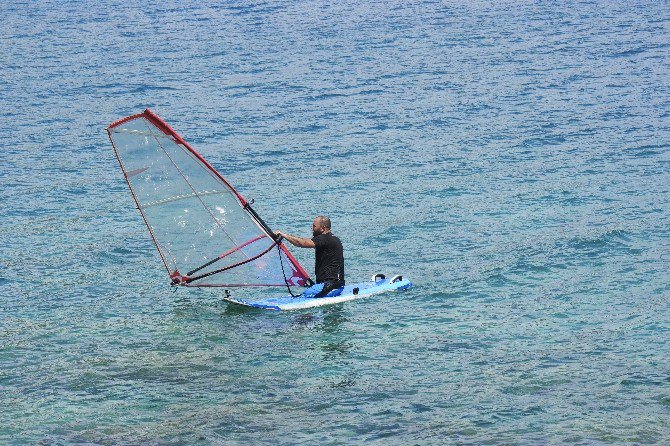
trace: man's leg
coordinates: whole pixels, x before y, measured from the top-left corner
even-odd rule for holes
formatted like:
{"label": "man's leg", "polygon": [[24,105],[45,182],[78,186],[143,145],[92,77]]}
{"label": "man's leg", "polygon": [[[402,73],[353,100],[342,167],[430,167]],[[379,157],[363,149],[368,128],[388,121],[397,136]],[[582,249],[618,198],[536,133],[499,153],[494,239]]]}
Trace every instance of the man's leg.
{"label": "man's leg", "polygon": [[305,289],[302,293],[300,297],[309,298],[313,298],[317,296],[323,289],[324,285],[323,283],[316,283],[310,287]]}
{"label": "man's leg", "polygon": [[324,282],[323,289],[313,297],[317,298],[326,297],[330,293],[328,297],[332,297],[340,295],[344,286],[344,281],[328,281]]}

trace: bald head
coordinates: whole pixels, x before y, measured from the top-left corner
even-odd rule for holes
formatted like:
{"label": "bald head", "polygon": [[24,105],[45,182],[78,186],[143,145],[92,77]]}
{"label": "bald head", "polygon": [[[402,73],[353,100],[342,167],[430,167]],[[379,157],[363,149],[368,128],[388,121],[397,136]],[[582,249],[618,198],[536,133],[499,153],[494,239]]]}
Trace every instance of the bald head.
{"label": "bald head", "polygon": [[331,220],[326,216],[317,216],[314,220],[312,226],[313,231],[313,235],[316,236],[325,233],[330,232],[331,228]]}
{"label": "bald head", "polygon": [[331,220],[326,216],[319,216],[317,217],[316,217],[315,221],[317,221],[319,225],[329,230],[331,229]]}

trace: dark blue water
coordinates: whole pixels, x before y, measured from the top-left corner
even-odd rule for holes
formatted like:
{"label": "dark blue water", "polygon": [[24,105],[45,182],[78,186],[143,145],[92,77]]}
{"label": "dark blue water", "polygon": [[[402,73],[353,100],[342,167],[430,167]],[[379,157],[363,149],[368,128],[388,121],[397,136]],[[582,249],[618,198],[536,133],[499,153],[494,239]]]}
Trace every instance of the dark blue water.
{"label": "dark blue water", "polygon": [[[667,444],[670,440],[670,56],[670,9],[667,2],[273,2],[169,3],[2,2],[0,13],[0,444],[27,444],[217,444]],[[220,290],[173,290],[124,183],[103,128],[110,122],[149,107],[167,120],[248,198],[272,227],[307,236],[313,216],[328,213],[345,245],[349,280],[366,279],[375,272],[401,273],[415,281],[415,289],[312,311],[281,313],[242,310],[222,303]],[[311,252],[294,252],[311,269]]]}

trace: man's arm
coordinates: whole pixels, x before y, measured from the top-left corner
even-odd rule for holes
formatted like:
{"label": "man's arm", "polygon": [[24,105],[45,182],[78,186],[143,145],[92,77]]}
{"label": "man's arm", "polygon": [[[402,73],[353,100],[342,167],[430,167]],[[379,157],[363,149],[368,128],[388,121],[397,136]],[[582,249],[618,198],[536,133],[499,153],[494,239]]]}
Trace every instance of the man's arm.
{"label": "man's arm", "polygon": [[312,239],[307,238],[297,237],[277,230],[277,234],[281,236],[288,241],[293,245],[297,247],[308,248],[315,248],[315,245]]}

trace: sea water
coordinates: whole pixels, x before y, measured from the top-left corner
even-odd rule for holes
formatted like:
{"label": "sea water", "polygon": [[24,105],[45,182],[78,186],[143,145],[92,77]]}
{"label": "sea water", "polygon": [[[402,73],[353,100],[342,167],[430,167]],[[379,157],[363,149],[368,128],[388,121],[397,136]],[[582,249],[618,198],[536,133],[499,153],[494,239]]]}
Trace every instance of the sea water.
{"label": "sea water", "polygon": [[[634,1],[552,2],[280,2],[2,2],[0,13],[0,443],[13,445],[372,444],[670,444],[670,36],[668,2]],[[173,289],[129,193],[103,129],[111,122],[149,107],[165,119],[249,199],[271,227],[307,237],[314,215],[328,214],[345,247],[347,279],[359,282],[375,273],[402,274],[416,284],[411,290],[310,311],[278,313],[242,309],[222,302],[223,290]],[[311,271],[313,252],[293,249],[298,259]]]}

